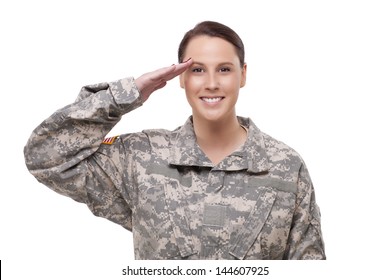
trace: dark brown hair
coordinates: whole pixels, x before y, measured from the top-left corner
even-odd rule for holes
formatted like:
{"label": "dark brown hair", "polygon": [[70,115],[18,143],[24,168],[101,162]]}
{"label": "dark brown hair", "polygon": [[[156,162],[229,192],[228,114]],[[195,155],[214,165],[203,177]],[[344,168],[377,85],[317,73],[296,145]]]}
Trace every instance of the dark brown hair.
{"label": "dark brown hair", "polygon": [[184,53],[190,40],[197,36],[201,36],[204,35],[212,37],[217,37],[226,40],[234,46],[240,62],[240,66],[243,67],[245,60],[245,54],[244,45],[241,39],[236,32],[229,27],[220,23],[212,21],[204,21],[199,23],[192,29],[187,32],[184,36],[179,46],[178,53],[178,61],[183,62],[184,57]]}

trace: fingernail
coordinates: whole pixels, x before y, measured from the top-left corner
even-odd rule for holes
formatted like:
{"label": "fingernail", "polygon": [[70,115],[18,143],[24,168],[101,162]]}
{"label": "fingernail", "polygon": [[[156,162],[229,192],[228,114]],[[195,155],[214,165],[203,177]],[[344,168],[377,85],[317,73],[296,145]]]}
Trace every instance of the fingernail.
{"label": "fingernail", "polygon": [[187,60],[182,63],[184,63],[188,62],[191,58],[191,57],[187,59]]}

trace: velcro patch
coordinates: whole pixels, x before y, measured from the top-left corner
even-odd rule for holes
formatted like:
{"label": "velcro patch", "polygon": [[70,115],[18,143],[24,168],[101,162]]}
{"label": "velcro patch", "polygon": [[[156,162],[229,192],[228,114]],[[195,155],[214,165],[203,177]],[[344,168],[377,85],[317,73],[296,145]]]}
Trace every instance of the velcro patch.
{"label": "velcro patch", "polygon": [[108,137],[103,140],[102,144],[112,145],[118,137],[119,136],[115,136],[113,137]]}
{"label": "velcro patch", "polygon": [[212,226],[223,227],[225,222],[226,217],[226,213],[227,207],[222,205],[210,205],[206,204],[204,207],[204,211],[203,224],[208,226]]}

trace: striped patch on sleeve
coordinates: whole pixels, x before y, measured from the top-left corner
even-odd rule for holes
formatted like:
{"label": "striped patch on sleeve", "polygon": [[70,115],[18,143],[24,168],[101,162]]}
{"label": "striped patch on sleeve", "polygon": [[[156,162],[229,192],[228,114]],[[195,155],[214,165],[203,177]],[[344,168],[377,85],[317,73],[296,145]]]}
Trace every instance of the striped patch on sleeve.
{"label": "striped patch on sleeve", "polygon": [[113,144],[118,137],[119,136],[114,136],[112,137],[108,137],[103,140],[102,144],[111,145]]}

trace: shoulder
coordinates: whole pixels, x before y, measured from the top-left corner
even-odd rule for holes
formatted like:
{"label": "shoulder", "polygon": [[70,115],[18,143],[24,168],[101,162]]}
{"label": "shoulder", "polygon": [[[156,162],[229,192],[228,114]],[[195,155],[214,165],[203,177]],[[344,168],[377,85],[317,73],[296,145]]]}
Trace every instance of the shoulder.
{"label": "shoulder", "polygon": [[273,137],[259,129],[256,125],[251,119],[247,119],[241,118],[241,123],[249,127],[249,135],[252,139],[251,138],[249,142],[255,146],[259,150],[263,150],[268,157],[273,161],[282,160],[290,158],[302,159],[301,158],[297,151],[288,145],[284,142],[278,139]]}
{"label": "shoulder", "polygon": [[[297,185],[298,189],[297,190],[298,193],[302,193],[302,188],[299,186],[299,182],[303,180],[307,183],[306,186],[310,186],[311,184],[310,177],[307,171],[305,163],[303,159],[299,153],[293,148],[281,141],[265,133],[262,133],[266,152],[268,161],[269,173],[271,177],[280,179],[284,181],[291,182]],[[306,188],[303,192],[304,194],[307,190]]]}
{"label": "shoulder", "polygon": [[267,155],[270,170],[271,174],[289,181],[297,181],[300,172],[303,165],[304,167],[304,161],[301,156],[296,150],[285,143],[267,134],[262,132],[262,136],[264,144],[264,148]]}
{"label": "shoulder", "polygon": [[149,129],[141,131],[143,132],[141,133],[148,139],[149,143],[153,146],[165,146],[169,145],[171,137],[174,132],[166,129]]}
{"label": "shoulder", "polygon": [[264,144],[264,146],[268,155],[272,157],[276,157],[276,156],[280,157],[285,158],[291,157],[301,159],[300,155],[295,149],[288,145],[284,142],[273,137],[266,133],[262,132],[261,133],[263,138]]}
{"label": "shoulder", "polygon": [[131,151],[136,151],[147,152],[156,149],[169,147],[170,140],[175,131],[172,131],[164,129],[148,129],[140,132],[130,133],[113,136],[109,136],[104,139],[99,147],[99,151],[103,153],[108,154],[116,152],[121,152],[125,153]]}

